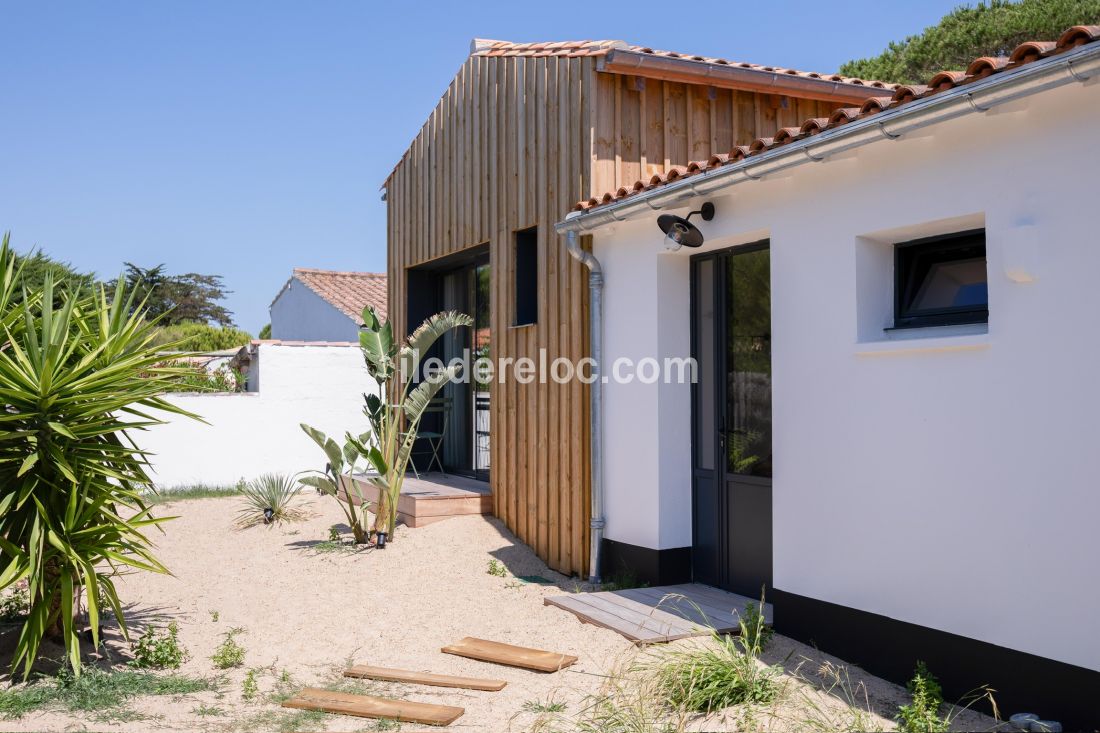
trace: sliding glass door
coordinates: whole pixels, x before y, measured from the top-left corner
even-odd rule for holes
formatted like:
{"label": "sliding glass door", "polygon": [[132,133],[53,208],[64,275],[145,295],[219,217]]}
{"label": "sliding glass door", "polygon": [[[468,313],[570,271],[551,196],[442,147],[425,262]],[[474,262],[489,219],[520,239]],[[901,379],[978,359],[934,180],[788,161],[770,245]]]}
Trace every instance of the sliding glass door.
{"label": "sliding glass door", "polygon": [[475,381],[474,362],[481,356],[488,357],[491,347],[490,310],[490,268],[487,254],[465,265],[445,272],[442,277],[442,310],[456,310],[470,315],[475,321],[472,329],[455,329],[442,338],[442,357],[445,362],[467,358],[471,371],[460,381],[447,384],[441,392],[447,408],[447,428],[443,446],[443,463],[446,471],[488,480],[490,467],[490,424],[491,380],[481,383]]}

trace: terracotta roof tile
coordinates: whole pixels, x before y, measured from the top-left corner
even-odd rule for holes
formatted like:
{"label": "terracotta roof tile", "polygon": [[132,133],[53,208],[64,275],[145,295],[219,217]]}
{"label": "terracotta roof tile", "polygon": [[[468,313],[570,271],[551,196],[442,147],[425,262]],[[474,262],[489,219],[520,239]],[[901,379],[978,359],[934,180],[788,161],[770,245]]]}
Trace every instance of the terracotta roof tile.
{"label": "terracotta roof tile", "polygon": [[[707,160],[694,163],[686,167],[674,167],[664,174],[655,174],[648,180],[622,186],[615,192],[576,203],[574,210],[582,211],[617,201],[674,181],[686,176],[695,175],[763,153],[777,146],[881,112],[994,74],[1008,72],[1043,58],[1065,52],[1084,44],[1100,40],[1100,25],[1081,25],[1067,29],[1056,42],[1044,41],[1028,41],[1020,44],[1006,57],[982,57],[974,60],[965,71],[943,71],[933,76],[926,85],[890,85],[879,82],[870,82],[833,75],[824,78],[891,91],[892,96],[872,95],[859,107],[838,108],[827,118],[809,118],[799,127],[781,128],[773,136],[757,138],[749,146],[737,146],[728,153],[716,153]],[[736,64],[741,67],[789,73],[785,70],[745,64]],[[635,49],[660,55],[669,53],[631,47]],[[710,59],[711,63],[730,63],[723,60]],[[793,72],[808,76],[808,72]]]}
{"label": "terracotta roof tile", "polygon": [[374,307],[380,318],[385,318],[387,309],[387,275],[382,273],[331,271],[307,268],[294,268],[293,276],[326,301],[362,325],[361,312],[368,304]]}

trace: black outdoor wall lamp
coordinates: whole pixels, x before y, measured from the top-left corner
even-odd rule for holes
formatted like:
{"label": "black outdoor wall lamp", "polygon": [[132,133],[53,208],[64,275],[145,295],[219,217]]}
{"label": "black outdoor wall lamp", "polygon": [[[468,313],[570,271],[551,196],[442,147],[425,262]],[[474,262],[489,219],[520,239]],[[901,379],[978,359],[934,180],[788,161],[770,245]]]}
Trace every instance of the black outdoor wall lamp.
{"label": "black outdoor wall lamp", "polygon": [[683,246],[695,248],[700,247],[704,241],[704,235],[688,220],[694,215],[699,214],[705,222],[712,220],[715,214],[715,206],[710,202],[704,202],[699,210],[690,212],[686,217],[680,217],[670,214],[659,215],[657,222],[660,229],[665,233],[664,246],[667,251],[677,251]]}

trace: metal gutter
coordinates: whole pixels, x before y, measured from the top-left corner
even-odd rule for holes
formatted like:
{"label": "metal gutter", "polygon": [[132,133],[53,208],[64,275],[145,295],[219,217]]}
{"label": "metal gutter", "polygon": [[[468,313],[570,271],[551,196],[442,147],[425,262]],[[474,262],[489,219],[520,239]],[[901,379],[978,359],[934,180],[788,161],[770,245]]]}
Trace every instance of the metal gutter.
{"label": "metal gutter", "polygon": [[683,57],[661,56],[629,49],[613,49],[597,60],[597,71],[655,77],[699,84],[706,84],[726,88],[750,89],[761,92],[843,100],[847,102],[861,103],[871,96],[890,96],[893,90],[869,85],[860,85],[820,78],[742,67],[735,64],[720,64]]}
{"label": "metal gutter", "polygon": [[747,181],[754,181],[771,174],[807,164],[827,161],[831,156],[886,139],[894,140],[924,127],[971,114],[986,112],[1000,105],[1074,82],[1083,83],[1100,73],[1100,43],[1091,43],[1053,57],[1033,62],[1010,72],[1004,72],[881,112],[713,170],[689,176],[587,211],[573,212],[554,226],[558,233],[591,231],[604,225],[662,208],[679,206],[688,198],[704,195]]}
{"label": "metal gutter", "polygon": [[590,389],[590,486],[590,564],[589,583],[596,585],[601,582],[600,572],[603,532],[606,523],[603,514],[602,465],[602,388],[601,368],[602,352],[602,291],[604,282],[601,264],[595,256],[581,248],[576,231],[568,231],[567,236],[567,249],[570,255],[582,263],[589,271],[590,313],[590,355],[593,361]]}

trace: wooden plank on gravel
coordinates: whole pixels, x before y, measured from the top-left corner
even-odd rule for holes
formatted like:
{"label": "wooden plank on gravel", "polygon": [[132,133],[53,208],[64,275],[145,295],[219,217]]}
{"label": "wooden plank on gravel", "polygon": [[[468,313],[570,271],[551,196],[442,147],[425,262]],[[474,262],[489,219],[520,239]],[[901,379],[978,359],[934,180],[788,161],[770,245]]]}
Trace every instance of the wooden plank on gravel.
{"label": "wooden plank on gravel", "polygon": [[620,608],[625,612],[646,618],[682,633],[692,634],[698,630],[698,625],[687,619],[663,609],[657,608],[656,604],[643,602],[627,596],[620,591],[589,594],[592,598],[615,608]]}
{"label": "wooden plank on gravel", "polygon": [[665,636],[691,636],[694,630],[691,624],[677,616],[656,609],[652,606],[643,604],[606,592],[584,594],[580,600],[611,614]]}
{"label": "wooden plank on gravel", "polygon": [[294,697],[283,702],[282,707],[342,714],[361,717],[393,720],[441,726],[449,725],[465,713],[464,708],[336,692],[315,688],[305,688]]}
{"label": "wooden plank on gravel", "polygon": [[467,637],[456,643],[442,648],[441,652],[493,663],[518,667],[541,672],[552,673],[578,662],[578,657],[470,637]]}
{"label": "wooden plank on gravel", "polygon": [[640,618],[635,614],[623,614],[622,609],[614,608],[609,609],[605,604],[593,603],[591,598],[581,598],[571,595],[563,594],[544,597],[544,605],[551,605],[570,612],[577,616],[581,621],[614,630],[633,642],[640,644],[645,644],[669,641],[697,635],[654,620],[648,617]]}
{"label": "wooden plank on gravel", "polygon": [[[738,618],[747,604],[759,605],[759,599],[724,591],[700,584],[684,584],[658,589],[669,592],[682,594],[690,599],[701,601],[703,605],[710,605],[715,606]],[[771,624],[773,608],[771,603],[764,603],[764,610],[765,622]]]}
{"label": "wooden plank on gravel", "polygon": [[506,681],[445,675],[363,665],[356,665],[344,671],[344,677],[361,678],[393,682],[399,682],[441,687],[488,691],[499,691],[506,686]]}
{"label": "wooden plank on gravel", "polygon": [[707,627],[722,630],[727,628],[738,629],[738,617],[718,606],[698,597],[685,597],[675,594],[662,593],[657,589],[639,588],[615,592],[624,596],[650,605],[667,613],[680,616]]}

